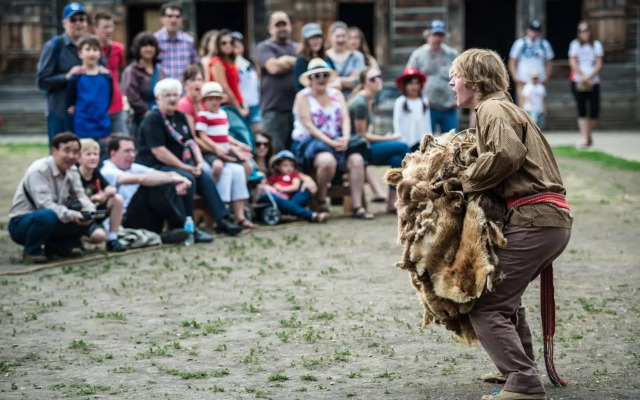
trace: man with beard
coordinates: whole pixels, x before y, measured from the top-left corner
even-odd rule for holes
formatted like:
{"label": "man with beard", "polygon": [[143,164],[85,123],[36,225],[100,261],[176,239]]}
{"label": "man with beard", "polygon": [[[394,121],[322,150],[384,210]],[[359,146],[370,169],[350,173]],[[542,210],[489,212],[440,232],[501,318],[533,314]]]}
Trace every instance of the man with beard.
{"label": "man with beard", "polygon": [[273,136],[273,151],[278,152],[291,147],[291,133],[293,129],[293,118],[292,109],[296,93],[293,75],[293,66],[297,57],[298,44],[290,40],[291,32],[291,24],[287,14],[281,11],[277,11],[271,14],[269,21],[269,30],[270,38],[258,44],[256,51],[256,57],[261,69],[261,106],[264,128]]}

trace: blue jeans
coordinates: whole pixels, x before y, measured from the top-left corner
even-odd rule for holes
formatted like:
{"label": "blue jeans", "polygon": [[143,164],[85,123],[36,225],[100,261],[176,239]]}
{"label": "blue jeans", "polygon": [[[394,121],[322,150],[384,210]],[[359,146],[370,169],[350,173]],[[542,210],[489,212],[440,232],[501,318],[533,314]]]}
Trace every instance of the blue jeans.
{"label": "blue jeans", "polygon": [[[409,147],[406,143],[398,141],[387,141],[383,142],[370,143],[371,157],[371,164],[378,166],[385,166],[387,165],[393,168],[397,168],[401,167],[403,158],[411,151]],[[395,186],[390,185],[389,188],[394,190]]]}
{"label": "blue jeans", "polygon": [[453,129],[457,132],[458,130],[458,114],[456,109],[452,109],[444,111],[440,111],[430,108],[430,114],[432,127],[432,131],[435,135],[437,125],[440,125],[441,133],[446,133]]}
{"label": "blue jeans", "polygon": [[204,172],[197,178],[189,172],[173,167],[168,166],[164,166],[159,169],[165,171],[174,171],[190,180],[192,184],[186,195],[180,196],[183,201],[184,209],[186,216],[193,216],[194,206],[194,194],[197,193],[203,198],[209,209],[215,221],[218,223],[228,216],[229,213],[219,195],[212,176]]}
{"label": "blue jeans", "polygon": [[53,114],[49,114],[47,117],[47,126],[49,142],[49,147],[51,147],[51,142],[54,136],[58,134],[69,130],[66,119],[61,118]]}
{"label": "blue jeans", "polygon": [[109,114],[111,122],[111,134],[118,134],[129,135],[128,127],[126,121],[126,116],[125,112],[121,110],[121,111],[111,114]]}
{"label": "blue jeans", "polygon": [[28,255],[43,255],[42,245],[50,244],[55,245],[69,250],[73,248],[81,246],[80,238],[83,234],[81,226],[75,233],[67,232],[69,235],[62,236],[60,233],[63,225],[68,225],[60,222],[55,212],[49,209],[41,209],[22,216],[12,218],[9,222],[9,232],[13,241],[24,246],[24,252]]}
{"label": "blue jeans", "polygon": [[[295,216],[301,219],[311,220],[313,213],[311,210],[304,208],[311,202],[311,195],[308,189],[303,191],[299,191],[294,194],[291,199],[284,199],[274,195],[272,196],[275,202],[282,214]],[[259,199],[259,203],[269,202],[268,198],[266,194],[262,194]]]}

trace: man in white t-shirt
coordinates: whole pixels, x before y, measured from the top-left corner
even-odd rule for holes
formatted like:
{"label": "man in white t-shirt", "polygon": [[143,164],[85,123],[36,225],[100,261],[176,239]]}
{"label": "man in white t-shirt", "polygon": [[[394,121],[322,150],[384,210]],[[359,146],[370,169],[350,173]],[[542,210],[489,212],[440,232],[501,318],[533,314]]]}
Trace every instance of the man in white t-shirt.
{"label": "man in white t-shirt", "polygon": [[531,116],[533,120],[540,129],[544,129],[544,118],[546,115],[546,105],[544,101],[546,94],[545,86],[541,84],[539,79],[540,75],[540,71],[536,70],[532,70],[530,77],[530,81],[524,85],[522,92],[523,100],[523,109]]}
{"label": "man in white t-shirt", "polygon": [[555,56],[552,48],[548,41],[541,37],[541,24],[535,20],[530,23],[525,36],[516,40],[512,46],[509,56],[509,71],[516,86],[518,104],[523,107],[523,102],[522,92],[524,85],[529,82],[531,73],[534,69],[540,71],[539,79],[541,84],[545,84],[549,79],[551,75],[552,65],[551,61]]}
{"label": "man in white t-shirt", "polygon": [[[183,228],[186,217],[183,202],[188,199],[182,199],[187,193],[192,184],[188,179],[177,173],[160,171],[135,163],[135,147],[132,137],[117,135],[112,135],[109,140],[107,146],[110,158],[106,160],[100,171],[103,176],[110,186],[116,187],[124,202],[124,213],[123,226],[127,228],[144,229],[160,234],[164,243],[181,243],[188,237]],[[211,236],[196,229],[196,241],[205,242],[214,241]],[[168,225],[168,230],[162,234],[165,219]]]}

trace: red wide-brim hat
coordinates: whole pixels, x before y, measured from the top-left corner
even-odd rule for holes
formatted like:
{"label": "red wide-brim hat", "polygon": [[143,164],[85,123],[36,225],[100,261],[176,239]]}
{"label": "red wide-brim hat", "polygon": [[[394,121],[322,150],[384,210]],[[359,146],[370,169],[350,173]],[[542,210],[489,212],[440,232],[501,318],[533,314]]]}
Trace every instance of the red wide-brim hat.
{"label": "red wide-brim hat", "polygon": [[401,75],[396,78],[396,84],[397,88],[401,91],[403,90],[403,84],[407,79],[416,78],[420,80],[423,87],[427,79],[426,75],[412,67],[405,69]]}

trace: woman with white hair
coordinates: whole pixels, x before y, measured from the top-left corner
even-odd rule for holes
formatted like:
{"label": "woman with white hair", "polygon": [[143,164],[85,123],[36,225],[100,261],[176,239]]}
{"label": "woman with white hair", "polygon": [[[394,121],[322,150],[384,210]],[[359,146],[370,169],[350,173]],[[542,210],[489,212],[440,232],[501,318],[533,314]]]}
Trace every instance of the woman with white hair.
{"label": "woman with white hair", "polygon": [[[138,131],[138,150],[137,161],[149,167],[164,171],[174,171],[189,179],[192,183],[188,193],[183,198],[185,211],[187,216],[193,216],[194,205],[193,200],[194,192],[202,196],[216,222],[218,231],[225,232],[232,235],[239,232],[243,229],[227,220],[228,212],[217,191],[215,183],[211,175],[206,173],[202,174],[203,158],[190,130],[185,115],[177,110],[178,101],[182,92],[182,85],[178,80],[170,78],[158,82],[154,89],[157,105],[141,122]],[[196,242],[209,242],[213,240],[211,236],[196,229],[195,238]]]}

